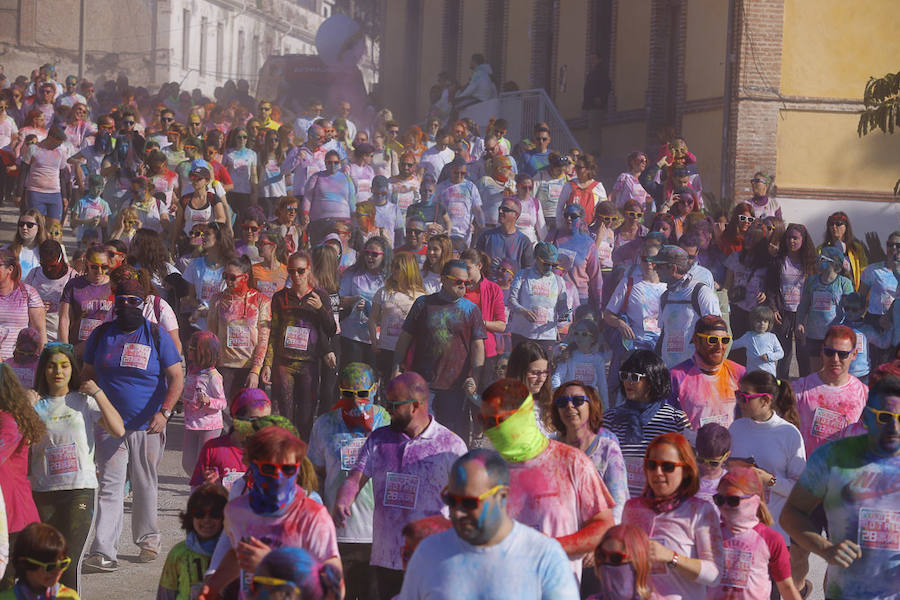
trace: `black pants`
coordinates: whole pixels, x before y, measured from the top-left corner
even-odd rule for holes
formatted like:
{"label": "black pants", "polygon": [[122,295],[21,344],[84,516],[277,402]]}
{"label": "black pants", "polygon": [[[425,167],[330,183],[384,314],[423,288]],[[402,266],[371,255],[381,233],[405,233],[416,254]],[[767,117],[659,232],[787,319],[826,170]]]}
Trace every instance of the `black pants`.
{"label": "black pants", "polygon": [[379,598],[382,600],[391,600],[401,592],[404,574],[404,571],[375,566],[374,568],[376,577]]}
{"label": "black pants", "polygon": [[33,498],[42,522],[54,526],[63,534],[68,546],[68,556],[72,558],[72,565],[61,575],[61,583],[78,591],[81,575],[81,564],[87,539],[91,529],[94,515],[95,489],[76,489],[47,492],[33,492]]}
{"label": "black pants", "polygon": [[374,568],[369,563],[371,555],[371,544],[355,543],[338,543],[343,568],[346,591],[345,600],[378,600],[378,590],[375,577],[373,572]]}
{"label": "black pants", "polygon": [[279,414],[289,419],[296,427],[301,438],[308,442],[315,417],[318,413],[318,398],[319,370],[318,361],[294,361],[287,365],[277,365],[273,367],[272,395],[275,400]]}
{"label": "black pants", "polygon": [[796,356],[798,366],[799,376],[804,377],[810,374],[810,359],[805,340],[796,335],[797,313],[784,310],[781,314],[782,324],[775,326],[773,330],[784,351],[784,356],[778,363],[776,372],[779,379],[788,379],[792,358]]}
{"label": "black pants", "polygon": [[466,395],[460,384],[447,390],[432,390],[434,397],[432,404],[432,411],[437,422],[454,432],[468,445],[471,431],[471,403],[466,399]]}
{"label": "black pants", "polygon": [[340,336],[341,353],[339,367],[339,372],[348,364],[355,362],[360,362],[375,367],[375,353],[371,344],[352,340],[344,336]]}

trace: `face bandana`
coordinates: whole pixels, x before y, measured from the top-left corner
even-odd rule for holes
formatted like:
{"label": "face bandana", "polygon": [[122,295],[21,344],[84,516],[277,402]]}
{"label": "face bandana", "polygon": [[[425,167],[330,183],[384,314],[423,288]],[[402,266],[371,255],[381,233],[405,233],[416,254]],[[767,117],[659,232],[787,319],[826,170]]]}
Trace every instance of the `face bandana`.
{"label": "face bandana", "polygon": [[242,296],[248,293],[249,289],[248,282],[248,276],[245,274],[241,274],[243,275],[238,276],[234,283],[233,292],[235,295]]}
{"label": "face bandana", "polygon": [[760,497],[754,493],[751,497],[742,499],[737,507],[732,507],[726,504],[720,507],[720,513],[724,524],[734,535],[738,535],[752,529],[759,521],[757,514],[760,504]]}
{"label": "face bandana", "polygon": [[535,418],[533,397],[529,395],[520,407],[511,416],[495,427],[487,429],[485,433],[499,454],[506,460],[512,462],[523,462],[538,456],[549,445],[549,441],[539,429]]}
{"label": "face bandana", "polygon": [[602,564],[597,566],[598,576],[600,580],[599,589],[599,597],[602,598],[628,600],[637,600],[640,598],[637,592],[635,582],[635,573],[633,565],[630,562],[618,565]]}
{"label": "face bandana", "polygon": [[251,461],[248,470],[251,476],[250,481],[249,501],[251,508],[256,514],[269,516],[281,514],[295,499],[297,491],[297,485],[295,476],[285,476],[280,470],[277,476],[271,476],[263,475],[256,464]]}
{"label": "face bandana", "polygon": [[374,408],[372,403],[358,404],[353,399],[345,398],[341,404],[341,414],[345,424],[351,432],[355,432],[359,431],[367,433],[372,431],[374,423]]}
{"label": "face bandana", "polygon": [[129,332],[136,330],[141,325],[144,320],[142,312],[142,307],[135,307],[126,305],[117,296],[115,304],[116,324],[122,331]]}

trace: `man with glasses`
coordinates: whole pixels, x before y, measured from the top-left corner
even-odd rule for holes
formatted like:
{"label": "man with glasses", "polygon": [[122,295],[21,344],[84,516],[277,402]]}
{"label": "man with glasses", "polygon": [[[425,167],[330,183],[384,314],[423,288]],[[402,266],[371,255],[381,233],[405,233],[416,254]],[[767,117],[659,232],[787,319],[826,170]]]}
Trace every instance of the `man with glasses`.
{"label": "man with glasses", "polygon": [[[185,129],[183,125],[176,122],[167,123],[163,122],[166,129],[166,137],[168,145],[162,146],[162,152],[166,155],[168,168],[174,171],[178,170],[179,165],[188,159],[183,147],[183,143],[185,136]],[[187,192],[180,190],[181,196]]]}
{"label": "man with glasses", "polygon": [[699,319],[694,326],[692,341],[694,348],[694,355],[671,369],[673,396],[690,421],[691,429],[695,432],[708,423],[716,423],[727,428],[734,421],[736,405],[735,392],[738,388],[738,382],[745,372],[744,367],[726,358],[731,339],[727,324],[720,316],[708,315]]}
{"label": "man with glasses", "polygon": [[96,431],[96,458],[99,484],[95,539],[84,563],[86,570],[109,572],[117,570],[118,544],[124,518],[124,496],[126,477],[132,482],[134,495],[131,522],[134,543],[141,549],[137,562],[150,562],[157,558],[162,545],[157,519],[158,481],[157,471],[165,446],[166,426],[181,395],[184,378],[180,354],[168,332],[147,320],[142,314],[145,294],[138,280],[127,280],[117,284],[115,300],[115,319],[97,327],[85,343],[83,375],[86,379],[95,379],[123,419],[126,432],[124,437],[117,438],[104,431]]}
{"label": "man with glasses", "polygon": [[385,388],[385,403],[391,419],[389,426],[374,430],[359,451],[349,475],[338,491],[332,514],[338,527],[344,527],[352,516],[354,502],[369,480],[373,479],[374,503],[371,564],[375,569],[379,598],[389,599],[400,593],[403,577],[402,553],[404,542],[402,531],[405,525],[422,518],[447,512],[440,493],[447,481],[453,462],[468,451],[463,440],[440,423],[436,412],[433,418],[429,413],[429,387],[424,378],[416,372],[408,371],[392,379]]}
{"label": "man with glasses", "polygon": [[258,118],[261,127],[277,131],[281,124],[273,119],[272,118],[272,103],[267,100],[261,100],[258,105]]}
{"label": "man with glasses", "polygon": [[699,281],[713,290],[717,289],[712,272],[698,262],[698,257],[700,253],[702,242],[700,233],[695,230],[686,232],[679,240],[678,245],[687,253],[691,266],[688,273],[694,281]]}
{"label": "man with glasses", "polygon": [[820,370],[793,382],[792,386],[800,419],[800,429],[808,456],[817,448],[826,442],[837,437],[840,431],[859,420],[866,402],[868,387],[850,372],[850,366],[857,355],[857,334],[851,329],[842,325],[833,325],[826,332],[821,352],[822,366]]}
{"label": "man with glasses", "polygon": [[[493,446],[506,461],[510,469],[509,514],[515,520],[557,540],[569,558],[571,570],[580,581],[583,557],[595,549],[606,530],[614,524],[612,508],[615,504],[591,459],[578,448],[545,437],[538,427],[534,414],[534,401],[525,384],[515,379],[501,379],[483,391],[479,420]],[[588,400],[582,396],[563,396],[557,399],[558,406],[581,405]]]}
{"label": "man with glasses", "polygon": [[73,75],[68,75],[65,80],[65,93],[59,96],[56,101],[57,106],[71,107],[78,103],[87,105],[87,99],[82,95],[77,92],[78,78]]}
{"label": "man with glasses", "polygon": [[294,123],[294,128],[298,135],[307,134],[309,129],[316,121],[322,117],[323,109],[323,104],[320,100],[313,98],[307,104],[306,108],[301,116],[297,117]]}
{"label": "man with glasses", "polygon": [[487,336],[481,311],[477,305],[465,298],[469,277],[467,264],[459,260],[451,260],[444,265],[441,275],[441,289],[436,293],[420,297],[415,301],[406,318],[395,349],[394,374],[399,373],[402,365],[407,361],[407,354],[414,339],[417,346],[412,356],[410,369],[422,375],[428,383],[433,396],[432,407],[436,418],[462,438],[468,440],[470,425],[468,398],[463,389],[474,389],[481,376],[485,358],[484,341]]}
{"label": "man with glasses", "polygon": [[576,579],[572,575],[566,556],[558,542],[513,519],[509,514],[510,484],[510,469],[502,457],[493,450],[475,449],[456,460],[450,471],[450,479],[441,497],[449,509],[453,529],[432,535],[422,540],[411,558],[399,600],[470,598],[514,599],[531,598],[576,600],[580,598]]}
{"label": "man with glasses", "polygon": [[518,170],[533,177],[542,169],[549,165],[550,144],[551,140],[549,127],[544,123],[540,123],[535,127],[534,134],[534,147],[524,152],[519,161]]}
{"label": "man with glasses", "polygon": [[355,123],[350,120],[351,108],[351,103],[346,100],[341,100],[338,104],[335,118],[331,120],[333,121],[338,118],[342,118],[346,122],[348,138],[350,140],[354,140],[356,136],[358,129]]}
{"label": "man with glasses", "polygon": [[449,232],[454,241],[455,246],[459,248],[468,247],[471,243],[473,231],[473,218],[476,225],[480,228],[484,227],[484,216],[482,210],[482,200],[479,192],[475,184],[466,178],[467,170],[467,165],[463,158],[457,157],[449,164],[450,178],[438,183],[434,191],[435,202],[444,208],[449,218]]}
{"label": "man with glasses", "polygon": [[168,130],[175,124],[176,120],[174,111],[168,108],[163,107],[159,109],[159,129],[153,128],[149,130],[153,132],[148,135],[148,139],[158,142],[161,149],[165,149],[170,143],[168,137]]}
{"label": "man with glasses", "polygon": [[[810,455],[805,469],[794,486],[781,515],[780,522],[795,544],[824,558],[828,564],[825,589],[825,598],[894,598],[899,588],[900,554],[898,550],[898,530],[900,499],[900,380],[888,376],[875,383],[869,392],[861,418],[866,434],[825,443]],[[821,535],[821,523],[814,518],[817,512],[822,513],[828,524],[827,538]],[[792,573],[795,584],[801,590],[807,573],[797,573],[795,568]]]}
{"label": "man with glasses", "polygon": [[476,247],[493,259],[508,260],[518,270],[532,265],[534,258],[534,246],[529,238],[517,228],[517,221],[521,213],[521,202],[515,197],[506,197],[501,202],[498,209],[498,225],[483,232],[479,237]]}
{"label": "man with glasses", "polygon": [[426,226],[424,218],[417,212],[408,216],[406,220],[405,232],[405,243],[394,251],[397,252],[409,252],[415,256],[419,264],[420,269],[424,264],[427,252],[426,239]]}
{"label": "man with glasses", "polygon": [[659,324],[661,331],[661,342],[660,355],[666,364],[671,367],[691,357],[692,353],[689,346],[696,322],[702,317],[709,315],[721,317],[718,299],[711,288],[693,279],[689,272],[691,266],[689,257],[683,249],[674,245],[664,245],[659,253],[648,259],[655,267],[660,281],[668,286],[660,299],[660,313]]}
{"label": "man with glasses", "polygon": [[[406,151],[399,155],[398,174],[389,178],[392,195],[391,200],[398,208],[399,212],[398,223],[404,222],[407,216],[409,207],[419,201],[419,190],[421,182],[417,174],[417,158],[412,152]],[[403,240],[402,232],[398,230],[397,240]]]}
{"label": "man with glasses", "polygon": [[281,170],[291,179],[293,188],[293,196],[302,200],[308,179],[315,174],[326,169],[325,159],[328,149],[324,147],[325,135],[324,129],[318,125],[311,125],[306,131],[307,137],[306,142],[295,151],[289,151]]}
{"label": "man with glasses", "polygon": [[[391,418],[385,409],[373,403],[379,385],[374,370],[365,363],[350,363],[342,369],[338,385],[341,395],[337,406],[316,419],[310,437],[308,457],[314,466],[321,485],[325,507],[334,512],[338,491],[356,464],[359,453],[372,431],[388,424]],[[371,484],[367,482],[351,505],[349,514],[342,527],[337,528],[337,539],[344,570],[347,598],[374,598],[374,576],[369,566],[372,550],[372,520],[375,501]]]}
{"label": "man with glasses", "polygon": [[22,114],[27,115],[31,110],[36,109],[44,115],[46,127],[54,123],[55,111],[55,107],[54,102],[57,92],[56,86],[51,83],[43,83],[37,89],[36,95],[24,103],[22,109]]}

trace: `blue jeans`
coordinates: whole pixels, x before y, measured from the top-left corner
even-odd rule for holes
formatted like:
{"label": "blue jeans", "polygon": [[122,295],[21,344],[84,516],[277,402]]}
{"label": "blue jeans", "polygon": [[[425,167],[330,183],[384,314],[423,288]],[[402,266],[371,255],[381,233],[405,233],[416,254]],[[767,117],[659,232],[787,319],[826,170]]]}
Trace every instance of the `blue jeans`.
{"label": "blue jeans", "polygon": [[60,192],[46,193],[38,192],[31,190],[26,190],[26,194],[27,204],[29,208],[34,209],[41,213],[45,218],[52,219],[61,220],[62,216],[62,200]]}

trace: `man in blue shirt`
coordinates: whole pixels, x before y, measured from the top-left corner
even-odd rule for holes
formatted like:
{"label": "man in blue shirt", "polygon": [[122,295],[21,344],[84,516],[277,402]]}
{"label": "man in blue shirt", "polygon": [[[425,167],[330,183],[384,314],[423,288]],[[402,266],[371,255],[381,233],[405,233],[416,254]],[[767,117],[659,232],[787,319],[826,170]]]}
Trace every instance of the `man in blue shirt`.
{"label": "man in blue shirt", "polygon": [[533,177],[536,176],[537,172],[549,165],[550,141],[551,141],[549,128],[546,124],[540,123],[535,128],[534,137],[533,141],[535,145],[533,149],[525,151],[519,161],[519,172],[525,173]]}
{"label": "man in blue shirt", "polygon": [[83,377],[95,380],[121,415],[125,425],[126,435],[116,439],[104,431],[96,434],[96,457],[99,479],[96,532],[89,556],[84,563],[88,570],[109,572],[117,569],[117,546],[123,524],[126,477],[130,475],[134,493],[132,528],[134,543],[141,548],[138,562],[150,562],[158,556],[161,538],[157,522],[158,468],[165,446],[165,428],[182,390],[184,377],[179,353],[168,332],[145,319],[142,313],[145,293],[137,279],[127,279],[116,286],[115,320],[96,327],[85,344]]}
{"label": "man in blue shirt", "polygon": [[502,201],[498,210],[498,226],[482,232],[475,247],[493,258],[505,259],[520,269],[530,266],[533,262],[533,245],[527,236],[517,229],[516,223],[521,213],[521,204],[516,197],[506,197]]}

